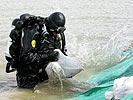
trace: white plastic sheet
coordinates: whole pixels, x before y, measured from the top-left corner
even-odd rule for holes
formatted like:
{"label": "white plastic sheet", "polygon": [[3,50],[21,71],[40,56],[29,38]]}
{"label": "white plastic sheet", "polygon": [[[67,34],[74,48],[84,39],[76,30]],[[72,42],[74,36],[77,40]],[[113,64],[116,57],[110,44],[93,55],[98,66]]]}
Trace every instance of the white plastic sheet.
{"label": "white plastic sheet", "polygon": [[46,68],[46,71],[49,77],[52,78],[60,78],[58,77],[63,78],[70,78],[74,76],[83,70],[83,68],[78,61],[73,58],[66,56],[59,50],[58,49],[54,51],[58,51],[59,53],[59,60],[56,62],[50,62]]}

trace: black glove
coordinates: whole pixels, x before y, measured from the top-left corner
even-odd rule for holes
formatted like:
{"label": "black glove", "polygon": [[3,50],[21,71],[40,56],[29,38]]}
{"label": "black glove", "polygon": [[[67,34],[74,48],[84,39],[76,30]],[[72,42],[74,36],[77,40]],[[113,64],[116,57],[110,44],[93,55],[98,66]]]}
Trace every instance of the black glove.
{"label": "black glove", "polygon": [[48,53],[48,60],[51,61],[58,61],[59,52],[55,51]]}

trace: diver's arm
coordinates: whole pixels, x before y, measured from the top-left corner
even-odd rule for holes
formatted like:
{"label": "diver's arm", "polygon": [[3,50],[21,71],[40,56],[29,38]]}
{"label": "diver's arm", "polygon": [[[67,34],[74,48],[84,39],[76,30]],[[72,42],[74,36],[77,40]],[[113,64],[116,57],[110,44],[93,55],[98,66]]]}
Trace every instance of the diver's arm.
{"label": "diver's arm", "polygon": [[58,52],[56,51],[51,52],[48,53],[44,52],[40,53],[36,52],[38,53],[28,52],[28,53],[21,56],[20,55],[20,59],[21,63],[26,64],[34,63],[38,63],[38,64],[43,62],[50,61],[57,61],[58,59]]}

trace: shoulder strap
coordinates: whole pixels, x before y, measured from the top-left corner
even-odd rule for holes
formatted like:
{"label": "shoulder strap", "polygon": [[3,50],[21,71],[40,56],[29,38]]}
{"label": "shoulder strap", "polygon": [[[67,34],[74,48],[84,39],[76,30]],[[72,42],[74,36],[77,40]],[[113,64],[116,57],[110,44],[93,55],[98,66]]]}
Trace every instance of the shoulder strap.
{"label": "shoulder strap", "polygon": [[65,37],[64,33],[61,33],[62,44],[62,48],[61,50],[66,56],[67,54],[66,53],[65,46],[66,44]]}

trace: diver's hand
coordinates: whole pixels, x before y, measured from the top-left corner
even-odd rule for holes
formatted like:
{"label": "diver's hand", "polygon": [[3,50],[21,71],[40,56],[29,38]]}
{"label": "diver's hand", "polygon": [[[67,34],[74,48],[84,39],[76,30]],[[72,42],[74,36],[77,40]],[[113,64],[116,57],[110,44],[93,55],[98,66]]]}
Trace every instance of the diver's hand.
{"label": "diver's hand", "polygon": [[49,53],[48,52],[48,57],[49,61],[58,61],[59,52],[58,51],[54,51]]}

